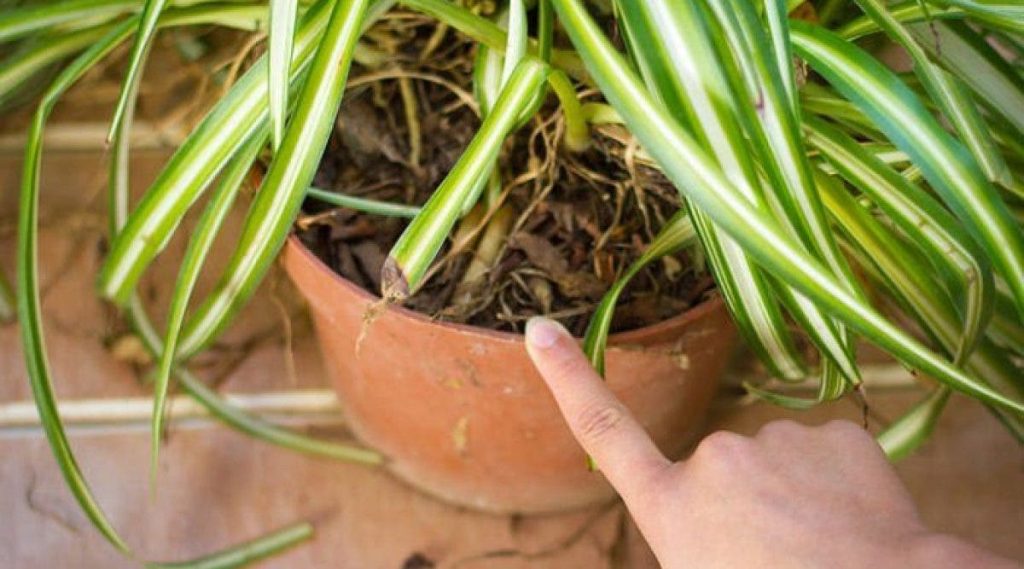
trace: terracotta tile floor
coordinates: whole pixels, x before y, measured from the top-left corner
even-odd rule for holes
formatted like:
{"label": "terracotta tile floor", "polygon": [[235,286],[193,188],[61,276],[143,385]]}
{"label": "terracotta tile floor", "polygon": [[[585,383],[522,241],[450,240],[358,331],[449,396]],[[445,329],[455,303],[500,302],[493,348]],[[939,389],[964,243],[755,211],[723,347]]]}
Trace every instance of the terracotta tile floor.
{"label": "terracotta tile floor", "polygon": [[[263,564],[267,567],[402,568],[417,553],[441,567],[594,567],[652,568],[656,565],[620,505],[556,516],[538,517],[490,516],[448,506],[411,490],[383,472],[301,456],[248,439],[201,417],[175,421],[161,457],[159,496],[150,500],[147,490],[148,429],[144,421],[76,425],[71,434],[74,448],[102,506],[132,546],[146,558],[179,559],[197,556],[300,519],[311,519],[317,527],[317,539]],[[120,334],[116,319],[91,294],[104,221],[95,208],[102,203],[102,167],[93,152],[52,152],[44,163],[44,229],[41,242],[47,330],[59,398],[71,400],[144,397],[134,366],[111,355],[110,344]],[[956,398],[931,443],[898,467],[930,526],[963,535],[1004,554],[1024,560],[1024,453],[979,406]],[[36,427],[0,426],[0,568],[129,567],[136,565],[116,555],[89,526],[65,488],[43,436]],[[285,279],[275,274],[237,325],[214,352],[204,357],[204,375],[221,377],[220,390],[234,393],[297,392],[327,394],[316,344],[300,304]],[[29,400],[15,324],[0,328],[0,410]],[[0,152],[0,262],[9,272],[13,257],[12,234],[20,155]],[[767,420],[788,414],[762,404],[741,405],[736,395],[722,393],[709,427],[751,433]],[[912,388],[876,390],[874,407],[882,416],[894,416],[920,395]],[[290,424],[314,427],[325,436],[345,436],[342,418],[329,412],[290,418]],[[164,263],[143,289],[161,307],[166,282],[173,279],[173,263]],[[164,153],[143,151],[134,161],[136,186],[151,178]],[[814,424],[837,416],[856,417],[858,411],[846,403],[794,416]],[[167,257],[180,253],[180,243],[173,243]],[[282,335],[286,317],[293,334]]]}

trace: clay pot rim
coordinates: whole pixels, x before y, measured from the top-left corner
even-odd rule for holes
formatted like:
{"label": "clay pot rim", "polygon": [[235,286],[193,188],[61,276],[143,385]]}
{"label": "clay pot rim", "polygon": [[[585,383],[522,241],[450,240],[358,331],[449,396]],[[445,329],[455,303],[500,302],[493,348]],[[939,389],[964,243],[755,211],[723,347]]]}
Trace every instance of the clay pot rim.
{"label": "clay pot rim", "polygon": [[[650,336],[683,328],[693,321],[699,320],[707,313],[715,310],[724,302],[719,294],[677,315],[652,325],[609,335],[608,343],[619,345],[637,343]],[[393,304],[386,309],[399,316],[486,339],[506,342],[523,343],[524,334],[492,330],[476,326],[436,320],[416,311]],[[287,246],[295,252],[309,259],[319,272],[326,273],[328,278],[351,293],[369,302],[379,301],[380,297],[369,292],[335,272],[310,250],[295,234],[291,233],[288,238]]]}

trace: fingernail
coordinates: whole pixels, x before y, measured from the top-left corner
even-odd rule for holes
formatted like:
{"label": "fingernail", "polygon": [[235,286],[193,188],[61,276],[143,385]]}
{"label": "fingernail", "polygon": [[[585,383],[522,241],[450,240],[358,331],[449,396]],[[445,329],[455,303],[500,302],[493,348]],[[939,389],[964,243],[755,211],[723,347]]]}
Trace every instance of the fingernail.
{"label": "fingernail", "polygon": [[542,317],[531,317],[526,324],[526,339],[529,344],[535,347],[545,349],[554,345],[558,339],[563,333],[562,328],[559,324],[549,319]]}

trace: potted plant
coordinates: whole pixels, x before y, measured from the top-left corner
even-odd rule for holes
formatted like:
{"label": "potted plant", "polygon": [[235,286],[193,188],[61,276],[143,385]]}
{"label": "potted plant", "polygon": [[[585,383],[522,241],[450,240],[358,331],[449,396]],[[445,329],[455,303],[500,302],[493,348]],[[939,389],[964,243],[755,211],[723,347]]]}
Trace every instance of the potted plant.
{"label": "potted plant", "polygon": [[[1024,351],[1024,238],[1021,231],[1024,89],[1019,63],[1023,16],[1016,5],[945,0],[888,5],[880,0],[724,2],[513,0],[492,14],[477,2],[360,0],[182,5],[85,0],[12,9],[0,17],[0,41],[23,43],[0,69],[2,98],[55,62],[74,55],[47,88],[29,131],[21,198],[17,291],[25,353],[40,415],[69,485],[100,532],[126,550],[82,480],[61,427],[47,371],[36,280],[36,215],[41,137],[47,116],[68,86],[122,43],[132,44],[124,85],[111,122],[111,249],[99,279],[99,293],[123,307],[159,363],[154,382],[153,446],[155,458],[170,379],[232,423],[280,443],[373,463],[382,459],[377,453],[304,439],[233,411],[187,371],[187,361],[225,330],[287,243],[284,265],[310,302],[327,360],[358,432],[385,452],[397,473],[434,491],[494,508],[542,509],[558,497],[573,506],[601,496],[602,491],[565,465],[583,462],[565,434],[560,444],[555,409],[529,370],[518,339],[431,321],[396,307],[429,286],[431,275],[466,248],[474,253],[446,296],[454,304],[472,299],[482,275],[502,274],[501,259],[515,248],[519,261],[544,266],[513,192],[515,176],[536,169],[533,142],[518,135],[529,121],[559,120],[561,131],[550,155],[565,161],[601,137],[627,141],[623,168],[658,170],[679,193],[678,213],[661,217],[644,246],[611,260],[600,302],[591,307],[583,345],[603,373],[612,314],[629,281],[669,254],[700,244],[693,265],[706,265],[741,337],[779,381],[804,381],[813,360],[819,396],[805,401],[748,384],[751,393],[797,409],[849,395],[863,397],[854,341],[862,337],[938,384],[926,398],[879,436],[884,448],[897,458],[924,440],[953,389],[986,404],[1020,440],[1024,410],[1020,358]],[[373,38],[373,27],[394,5],[435,20],[435,31],[420,44],[427,61],[451,28],[479,45],[472,61],[473,85],[454,85],[461,101],[479,109],[480,125],[421,205],[313,189],[353,67],[379,70],[392,54]],[[146,54],[158,27],[210,25],[269,31],[266,50],[198,124],[130,213],[126,187],[127,137]],[[710,395],[712,380],[687,375],[676,342],[698,346],[714,357],[699,373],[720,371],[730,332],[712,300],[684,315],[619,339],[627,345],[608,353],[608,379],[630,405],[652,405],[645,419],[675,451]],[[305,201],[330,201],[370,215],[408,215],[379,264],[382,302],[342,281],[290,234]],[[207,187],[212,195],[186,250],[163,335],[154,330],[134,292],[138,280]],[[214,291],[187,315],[192,290],[214,236],[255,163],[260,181],[235,252]],[[566,264],[564,242],[547,242],[548,271],[520,287],[542,306],[550,294],[570,296],[556,280]],[[411,155],[430,136],[415,119],[423,96],[400,72],[395,79]],[[865,49],[877,37],[901,47],[913,65],[909,73],[896,73]],[[555,435],[513,433],[529,450],[507,452],[508,428],[533,423]],[[525,492],[502,504],[499,489],[528,488],[527,482],[552,489],[533,504]],[[648,368],[658,370],[656,382],[635,384]],[[302,220],[305,243],[315,243],[308,219]],[[411,156],[394,160],[416,171],[421,165]],[[808,359],[791,324],[816,356]],[[475,480],[458,477],[483,464]],[[609,264],[584,250],[590,265]],[[460,456],[471,439],[478,453]],[[488,416],[482,401],[500,402]],[[725,335],[703,340],[705,329]]]}

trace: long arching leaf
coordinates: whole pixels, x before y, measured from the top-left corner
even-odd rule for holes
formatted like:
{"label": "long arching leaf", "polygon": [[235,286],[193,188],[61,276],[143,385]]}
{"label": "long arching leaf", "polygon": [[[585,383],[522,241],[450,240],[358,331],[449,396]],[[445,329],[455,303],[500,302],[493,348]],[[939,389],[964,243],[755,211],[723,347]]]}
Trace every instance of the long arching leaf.
{"label": "long arching leaf", "polygon": [[635,260],[604,295],[590,319],[583,341],[583,349],[594,368],[600,375],[604,375],[604,355],[616,305],[620,296],[632,279],[650,264],[666,256],[696,244],[697,238],[696,231],[685,211],[681,209],[667,221],[639,258]]}
{"label": "long arching leaf", "polygon": [[1003,395],[980,382],[933,352],[853,295],[825,268],[796,245],[775,222],[753,207],[723,175],[714,163],[678,125],[664,107],[656,103],[578,0],[554,0],[554,5],[567,32],[601,90],[679,190],[741,244],[763,267],[819,304],[825,310],[900,359],[956,389],[1019,414],[1024,414],[1024,404]]}
{"label": "long arching leaf", "polygon": [[910,182],[839,130],[811,117],[805,117],[804,121],[810,144],[819,150],[843,177],[860,189],[884,212],[931,262],[950,294],[962,301],[964,324],[954,361],[962,362],[981,338],[993,312],[995,293],[995,286],[988,259],[954,217],[929,194]]}
{"label": "long arching leaf", "polygon": [[61,422],[53,390],[43,330],[38,278],[38,204],[43,132],[47,119],[57,102],[66,90],[129,36],[130,30],[136,23],[132,18],[117,26],[64,69],[46,91],[35,114],[28,133],[22,173],[18,231],[17,264],[18,268],[17,291],[19,319],[27,371],[43,428],[68,487],[91,522],[112,545],[122,552],[128,554],[129,548],[110,523],[95,499],[78,465]]}
{"label": "long arching leaf", "polygon": [[[102,268],[99,281],[101,294],[119,304],[124,304],[144,271],[166,244],[189,208],[245,141],[269,120],[268,106],[267,57],[262,57],[210,111],[173,155],[132,213],[122,231],[114,238],[109,255]],[[327,20],[328,12],[323,1],[308,10],[297,34],[292,68],[292,81],[296,80],[308,65]]]}
{"label": "long arching leaf", "polygon": [[296,108],[281,145],[271,163],[245,221],[237,248],[214,289],[189,320],[182,334],[180,349],[181,357],[186,358],[202,348],[230,323],[231,319],[256,289],[284,242],[315,173],[333,127],[333,119],[338,110],[357,41],[360,36],[369,0],[339,0],[333,9],[310,66],[308,76],[296,103]]}
{"label": "long arching leaf", "polygon": [[793,42],[797,52],[840,91],[869,115],[895,144],[906,153],[983,247],[1000,274],[1006,279],[1012,291],[1020,314],[1024,316],[1024,236],[995,189],[988,181],[973,158],[962,145],[946,132],[910,89],[903,84],[893,72],[858,48],[825,29],[800,22],[793,22]]}
{"label": "long arching leaf", "polygon": [[280,553],[313,537],[314,532],[313,528],[309,523],[301,522],[286,527],[261,537],[214,554],[197,559],[181,562],[151,562],[146,564],[146,569],[232,569],[246,566]]}

